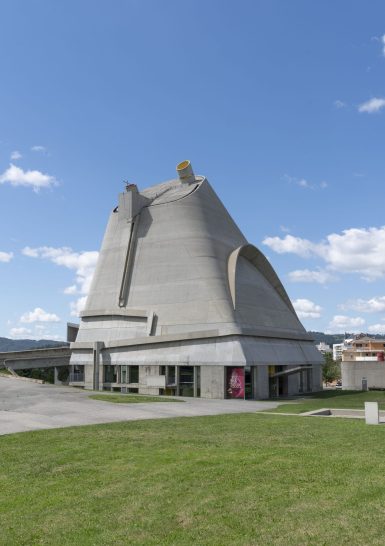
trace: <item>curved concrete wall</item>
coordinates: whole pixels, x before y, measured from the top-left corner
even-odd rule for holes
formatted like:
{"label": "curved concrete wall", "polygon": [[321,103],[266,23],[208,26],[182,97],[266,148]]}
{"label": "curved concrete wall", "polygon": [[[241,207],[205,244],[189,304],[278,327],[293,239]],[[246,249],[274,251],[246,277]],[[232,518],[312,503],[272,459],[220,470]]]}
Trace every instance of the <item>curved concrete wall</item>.
{"label": "curved concrete wall", "polygon": [[[194,183],[185,185],[176,179],[140,192],[129,192],[120,196],[118,209],[111,213],[76,343],[72,344],[73,352],[71,363],[86,363],[93,357],[89,352],[93,342],[103,342],[102,360],[111,363],[127,360],[142,363],[189,362],[214,364],[229,362],[238,364],[319,364],[322,359],[297,317],[284,289],[274,271],[261,253],[247,241],[205,178],[196,178]],[[234,280],[229,283],[229,257],[239,248],[234,263]]]}

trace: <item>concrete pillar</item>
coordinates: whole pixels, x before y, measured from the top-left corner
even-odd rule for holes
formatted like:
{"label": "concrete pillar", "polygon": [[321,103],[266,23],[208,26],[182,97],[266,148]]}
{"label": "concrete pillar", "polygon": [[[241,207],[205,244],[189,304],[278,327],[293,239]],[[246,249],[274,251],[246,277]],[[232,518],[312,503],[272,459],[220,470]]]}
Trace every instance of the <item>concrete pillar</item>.
{"label": "concrete pillar", "polygon": [[258,399],[258,390],[257,386],[258,376],[257,366],[252,366],[251,369],[252,392],[252,398],[254,399]]}
{"label": "concrete pillar", "polygon": [[322,366],[320,365],[313,365],[312,368],[312,392],[318,392],[322,390]]}
{"label": "concrete pillar", "polygon": [[269,399],[269,386],[268,365],[259,365],[255,368],[257,368],[256,385],[256,394],[257,399]]}
{"label": "concrete pillar", "polygon": [[373,425],[378,425],[379,423],[379,413],[378,402],[365,402],[365,416],[366,424]]}
{"label": "concrete pillar", "polygon": [[[288,378],[288,394],[289,396],[298,394],[299,392],[299,374],[300,372],[297,373],[289,374],[287,380]],[[297,367],[295,366],[288,366],[287,368],[288,370]]]}
{"label": "concrete pillar", "polygon": [[225,399],[225,367],[216,365],[200,365],[201,379],[201,398]]}
{"label": "concrete pillar", "polygon": [[94,342],[93,347],[93,390],[102,390],[103,386],[103,378],[102,376],[103,372],[103,368],[100,363],[100,351],[104,346],[104,342]]}
{"label": "concrete pillar", "polygon": [[193,396],[196,397],[197,397],[197,368],[195,365],[193,368],[193,379],[194,383],[193,390]]}
{"label": "concrete pillar", "polygon": [[179,366],[176,365],[175,368],[175,372],[176,390],[176,395],[179,396],[180,394],[180,388],[179,384],[180,380],[180,370]]}
{"label": "concrete pillar", "polygon": [[56,385],[61,384],[61,381],[59,381],[58,376],[58,367],[55,366],[54,369],[54,384]]}

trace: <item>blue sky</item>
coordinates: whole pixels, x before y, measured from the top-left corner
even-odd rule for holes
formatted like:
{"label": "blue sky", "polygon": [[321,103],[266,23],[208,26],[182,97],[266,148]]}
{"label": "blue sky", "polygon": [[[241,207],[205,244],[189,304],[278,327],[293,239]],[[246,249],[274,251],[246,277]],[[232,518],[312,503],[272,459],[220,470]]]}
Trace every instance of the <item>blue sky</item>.
{"label": "blue sky", "polygon": [[0,337],[64,338],[66,320],[76,321],[75,315],[85,297],[110,210],[114,205],[126,179],[142,188],[173,177],[176,163],[189,157],[197,173],[206,175],[246,236],[267,255],[286,288],[306,328],[331,332],[362,331],[385,333],[385,221],[383,213],[385,192],[385,4],[381,1],[310,2],[306,0],[178,0],[93,1],[3,0],[0,5],[0,59],[3,77],[0,89],[0,272],[1,286]]}

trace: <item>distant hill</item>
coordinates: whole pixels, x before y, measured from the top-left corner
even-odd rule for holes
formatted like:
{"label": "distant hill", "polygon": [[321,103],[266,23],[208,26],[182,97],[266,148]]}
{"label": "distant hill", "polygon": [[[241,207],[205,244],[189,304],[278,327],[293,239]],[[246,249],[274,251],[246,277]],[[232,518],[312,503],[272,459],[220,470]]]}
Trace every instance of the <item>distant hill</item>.
{"label": "distant hill", "polygon": [[[331,348],[333,344],[342,343],[345,338],[354,338],[356,334],[349,333],[333,334],[326,334],[322,332],[309,331],[308,333],[314,338],[316,344],[323,342],[331,346]],[[384,336],[379,334],[365,334],[370,337],[383,340]]]}
{"label": "distant hill", "polygon": [[331,346],[331,348],[333,344],[342,343],[342,342],[345,338],[350,336],[349,335],[345,336],[345,334],[326,334],[322,332],[309,331],[308,333],[313,337],[316,344],[323,342]]}
{"label": "distant hill", "polygon": [[0,352],[20,351],[30,349],[36,349],[52,347],[62,346],[66,346],[69,344],[67,342],[61,341],[60,342],[52,340],[41,340],[19,339],[17,340],[0,337]]}

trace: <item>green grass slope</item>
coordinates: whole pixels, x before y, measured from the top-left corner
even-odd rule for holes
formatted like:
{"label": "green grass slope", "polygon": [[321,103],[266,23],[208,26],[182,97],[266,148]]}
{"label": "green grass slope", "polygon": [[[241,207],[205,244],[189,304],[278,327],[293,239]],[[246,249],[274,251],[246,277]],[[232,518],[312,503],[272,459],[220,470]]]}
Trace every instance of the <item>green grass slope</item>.
{"label": "green grass slope", "polygon": [[287,404],[283,404],[271,411],[282,413],[302,413],[323,408],[342,409],[360,409],[364,410],[364,401],[375,401],[379,403],[379,409],[385,410],[385,391],[373,391],[361,392],[353,391],[331,390],[326,390],[313,396],[308,396],[295,402],[291,402]]}
{"label": "green grass slope", "polygon": [[56,545],[99,546],[114,545],[276,545],[375,545],[384,543],[385,481],[385,427],[370,427],[359,421],[248,414],[131,422],[26,433],[0,437],[1,464],[0,469],[0,545]]}

